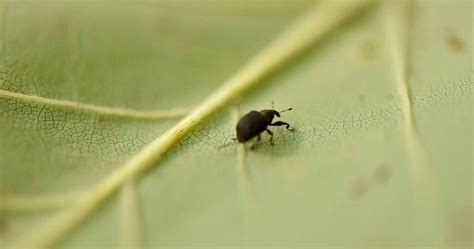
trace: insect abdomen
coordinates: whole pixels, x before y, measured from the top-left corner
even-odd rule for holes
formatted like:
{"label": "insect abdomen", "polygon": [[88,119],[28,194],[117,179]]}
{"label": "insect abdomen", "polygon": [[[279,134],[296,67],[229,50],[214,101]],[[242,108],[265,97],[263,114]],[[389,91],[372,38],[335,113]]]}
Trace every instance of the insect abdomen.
{"label": "insect abdomen", "polygon": [[237,138],[239,142],[243,143],[258,135],[265,130],[266,126],[268,125],[263,115],[259,112],[255,111],[252,111],[242,117],[237,124],[236,128]]}

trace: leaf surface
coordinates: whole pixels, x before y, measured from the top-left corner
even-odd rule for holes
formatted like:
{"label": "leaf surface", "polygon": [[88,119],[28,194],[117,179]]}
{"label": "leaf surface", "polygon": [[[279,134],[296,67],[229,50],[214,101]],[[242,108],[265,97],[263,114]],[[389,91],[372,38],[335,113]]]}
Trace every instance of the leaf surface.
{"label": "leaf surface", "polygon": [[[92,246],[228,246],[232,245],[341,246],[472,246],[472,111],[473,5],[471,1],[394,1],[375,4],[343,27],[326,34],[323,40],[262,80],[265,84],[235,98],[231,105],[213,113],[203,124],[186,136],[148,170],[134,177],[84,216],[78,215],[76,229],[62,235],[54,243],[66,248]],[[12,246],[42,230],[54,233],[50,221],[68,220],[70,208],[80,209],[84,197],[98,190],[95,186],[122,169],[138,154],[177,123],[180,118],[142,118],[150,111],[200,106],[219,86],[266,48],[312,6],[311,1],[203,1],[80,2],[0,2],[0,244]],[[270,108],[273,100],[278,111],[293,106],[293,111],[283,113],[281,119],[290,123],[296,130],[292,132],[273,126],[275,146],[264,142],[251,146],[232,145],[219,150],[219,146],[231,141],[238,118],[249,111]],[[89,107],[106,106],[110,112]]]}

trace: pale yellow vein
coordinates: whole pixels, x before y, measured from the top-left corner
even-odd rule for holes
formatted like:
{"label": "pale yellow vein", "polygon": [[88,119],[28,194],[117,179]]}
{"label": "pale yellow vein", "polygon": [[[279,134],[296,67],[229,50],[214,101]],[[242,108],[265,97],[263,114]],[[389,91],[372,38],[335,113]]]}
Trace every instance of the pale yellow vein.
{"label": "pale yellow vein", "polygon": [[[241,211],[243,226],[242,232],[243,240],[247,242],[249,235],[251,220],[255,218],[256,207],[255,204],[255,197],[252,186],[250,172],[246,161],[247,159],[247,153],[246,146],[242,143],[238,143],[237,154],[237,168],[236,172],[239,189]],[[237,124],[241,116],[239,111],[236,107],[233,112],[233,124]]]}
{"label": "pale yellow vein", "polygon": [[75,76],[77,71],[81,56],[80,43],[81,39],[79,26],[73,21],[67,18],[67,24],[65,29],[67,39],[69,46],[68,45],[70,57],[69,70],[70,72],[67,77],[67,83],[71,84],[73,90],[74,98],[78,100],[79,94],[77,78],[73,76]]}
{"label": "pale yellow vein", "polygon": [[140,111],[124,108],[111,107],[88,104],[65,100],[53,99],[19,93],[12,92],[0,89],[0,98],[11,98],[16,100],[60,108],[67,109],[100,115],[109,116],[113,116],[131,118],[149,120],[155,120],[176,118],[184,116],[190,112],[190,108],[176,108],[168,110],[156,111]]}
{"label": "pale yellow vein", "polygon": [[[250,177],[246,163],[247,152],[244,144],[242,143],[238,143],[238,148],[237,157],[238,167],[239,179],[245,183],[245,184],[241,185],[243,186],[249,183],[250,181]],[[240,111],[236,108],[234,108],[233,111],[232,120],[233,124],[237,124],[240,118]]]}
{"label": "pale yellow vein", "polygon": [[407,146],[407,151],[411,160],[411,171],[414,187],[417,211],[418,212],[415,216],[419,225],[430,228],[435,235],[440,231],[435,231],[439,225],[438,221],[440,204],[437,198],[438,193],[434,174],[432,170],[430,160],[427,152],[416,126],[413,110],[413,105],[410,98],[409,85],[409,76],[410,64],[408,59],[410,52],[410,42],[409,31],[412,24],[411,20],[413,12],[413,3],[409,0],[397,0],[393,1],[386,1],[387,32],[393,63],[396,88],[402,105],[405,139]]}
{"label": "pale yellow vein", "polygon": [[331,31],[366,7],[373,1],[323,1],[313,8],[295,24],[259,53],[240,70],[226,81],[223,86],[211,95],[197,108],[178,123],[139,152],[127,162],[92,188],[84,204],[72,208],[66,212],[51,218],[47,224],[40,228],[33,228],[33,232],[26,234],[21,240],[26,247],[38,248],[50,246],[62,239],[69,232],[81,222],[124,184],[131,179],[135,178],[161,160],[165,154],[184,137],[213,114],[260,83],[263,79],[290,62],[294,57],[315,42],[324,38]]}
{"label": "pale yellow vein", "polygon": [[[240,188],[240,192],[242,196],[242,202],[245,203],[251,202],[253,198],[253,194],[251,185],[250,180],[250,174],[249,169],[246,162],[247,158],[247,151],[243,143],[238,143],[237,151],[238,173]],[[240,118],[240,114],[239,110],[235,107],[233,114],[233,123],[236,125]]]}
{"label": "pale yellow vein", "polygon": [[140,200],[138,194],[137,185],[134,179],[133,179],[128,182],[122,187],[121,196],[121,214],[119,240],[119,244],[121,248],[143,248],[144,244],[144,239],[143,214],[141,209]]}
{"label": "pale yellow vein", "polygon": [[[250,184],[251,184],[250,179],[250,173],[248,167],[246,163],[247,153],[245,145],[242,143],[238,143],[237,161],[238,163],[238,173],[240,185],[241,190],[240,188],[241,194],[245,197],[241,200],[245,201],[249,201],[250,200],[248,199],[252,197],[252,190]],[[241,116],[239,110],[236,108],[234,108],[233,113],[233,124],[237,124]]]}
{"label": "pale yellow vein", "polygon": [[240,188],[241,193],[243,196],[242,200],[245,201],[249,201],[254,198],[253,197],[253,191],[252,193],[250,174],[246,161],[247,157],[247,153],[245,145],[239,142],[238,147],[238,172],[239,176]]}

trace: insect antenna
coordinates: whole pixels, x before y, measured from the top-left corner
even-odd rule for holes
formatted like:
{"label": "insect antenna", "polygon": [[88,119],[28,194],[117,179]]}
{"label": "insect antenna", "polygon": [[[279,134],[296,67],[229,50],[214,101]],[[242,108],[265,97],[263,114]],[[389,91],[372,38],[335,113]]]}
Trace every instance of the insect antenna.
{"label": "insect antenna", "polygon": [[233,141],[231,142],[226,143],[217,147],[218,151],[219,150],[226,147],[231,145],[236,144],[238,143],[237,138],[232,138]]}
{"label": "insect antenna", "polygon": [[288,108],[288,109],[280,111],[278,112],[280,113],[288,111],[290,111],[294,108]]}

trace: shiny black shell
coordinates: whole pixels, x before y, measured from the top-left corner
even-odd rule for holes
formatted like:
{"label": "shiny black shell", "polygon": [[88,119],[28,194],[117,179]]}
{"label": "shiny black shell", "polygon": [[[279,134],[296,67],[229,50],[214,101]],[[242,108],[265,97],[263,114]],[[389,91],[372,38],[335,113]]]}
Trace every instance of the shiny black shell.
{"label": "shiny black shell", "polygon": [[261,112],[255,111],[251,111],[242,117],[239,121],[236,126],[236,133],[238,142],[243,143],[262,133],[271,122],[272,120],[267,117]]}

